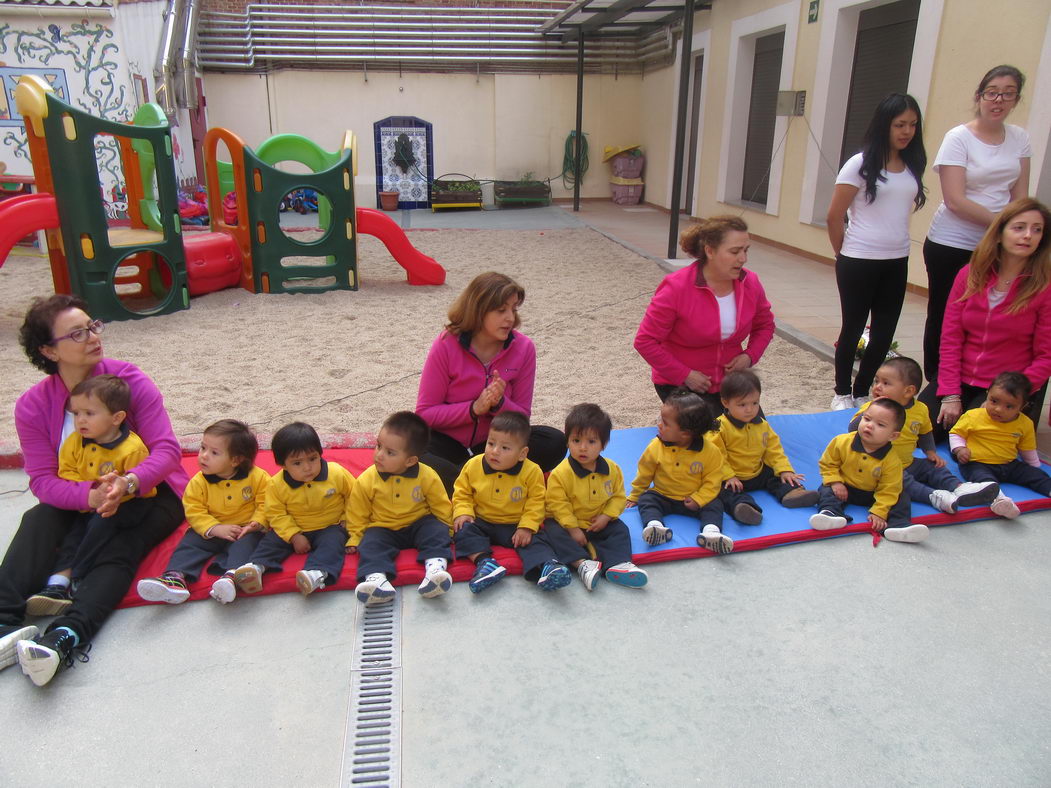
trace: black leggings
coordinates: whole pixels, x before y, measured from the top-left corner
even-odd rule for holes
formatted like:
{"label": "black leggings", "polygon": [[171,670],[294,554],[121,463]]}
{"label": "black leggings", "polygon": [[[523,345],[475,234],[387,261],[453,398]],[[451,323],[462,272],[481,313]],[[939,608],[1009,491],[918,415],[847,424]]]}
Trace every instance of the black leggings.
{"label": "black leggings", "polygon": [[[908,257],[887,260],[861,259],[838,255],[836,261],[836,274],[841,306],[842,322],[835,354],[835,394],[840,395],[865,396],[869,390],[877,370],[883,363],[891,346],[904,300],[908,269]],[[871,312],[869,340],[862,357],[858,373],[852,384],[851,378],[856,350]]]}
{"label": "black leggings", "polygon": [[[943,321],[948,298],[956,276],[960,269],[969,262],[973,251],[948,246],[932,241],[928,237],[923,244],[923,255],[928,278],[928,303],[923,342],[924,364],[924,375],[928,381],[936,381],[940,360],[940,343]],[[936,415],[932,410],[932,416]]]}

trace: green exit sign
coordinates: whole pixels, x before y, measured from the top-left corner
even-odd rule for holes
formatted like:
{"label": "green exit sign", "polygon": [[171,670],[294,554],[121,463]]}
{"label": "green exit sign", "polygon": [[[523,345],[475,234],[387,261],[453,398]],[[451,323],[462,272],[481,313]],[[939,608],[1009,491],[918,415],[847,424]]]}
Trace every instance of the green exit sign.
{"label": "green exit sign", "polygon": [[819,4],[819,0],[810,0],[808,12],[808,23],[814,23],[818,21]]}

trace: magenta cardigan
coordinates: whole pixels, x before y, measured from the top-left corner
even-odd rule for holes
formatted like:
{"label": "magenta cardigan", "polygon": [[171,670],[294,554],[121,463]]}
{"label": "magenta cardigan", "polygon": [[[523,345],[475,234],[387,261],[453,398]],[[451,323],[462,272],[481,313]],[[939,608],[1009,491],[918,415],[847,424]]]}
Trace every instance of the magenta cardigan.
{"label": "magenta cardigan", "polygon": [[[416,406],[416,411],[432,429],[442,432],[469,448],[486,439],[493,415],[501,410],[512,410],[530,416],[536,365],[536,351],[532,341],[524,334],[512,332],[501,351],[492,360],[487,368],[470,349],[470,334],[454,335],[444,330],[433,342],[423,367]],[[477,417],[472,416],[471,406],[491,379],[491,370],[497,370],[506,385],[503,400],[496,411]]]}
{"label": "magenta cardigan", "polygon": [[696,262],[665,277],[655,292],[636,334],[634,347],[652,368],[652,380],[655,384],[681,385],[693,369],[712,377],[711,392],[717,392],[725,373],[724,366],[742,352],[747,353],[753,365],[758,362],[772,338],[775,324],[771,308],[759,279],[754,272],[743,270],[733,286],[737,311],[736,330],[725,340],[721,339],[720,321],[717,298],[704,279],[702,266]]}
{"label": "magenta cardigan", "polygon": [[1023,372],[1029,379],[1035,391],[1043,385],[1051,375],[1051,287],[1036,295],[1021,313],[1008,314],[1007,309],[1014,301],[1023,276],[1019,276],[1011,285],[1003,302],[990,311],[987,296],[997,281],[994,273],[985,289],[961,302],[970,270],[969,264],[958,272],[948,298],[940,341],[940,363],[937,394],[941,396],[961,393],[961,383],[986,388],[998,374],[1008,371]]}
{"label": "magenta cardigan", "polygon": [[[31,491],[43,503],[67,510],[84,510],[88,508],[88,495],[93,483],[64,480],[58,476],[58,456],[69,393],[58,374],[50,374],[20,396],[15,405],[15,422]],[[127,420],[130,429],[139,435],[149,450],[149,457],[136,467],[127,469],[138,476],[141,490],[150,490],[165,480],[180,498],[189,479],[181,464],[181,449],[165,409],[162,396],[152,380],[133,364],[105,358],[93,368],[91,375],[112,374],[124,379],[130,386],[131,402]]]}

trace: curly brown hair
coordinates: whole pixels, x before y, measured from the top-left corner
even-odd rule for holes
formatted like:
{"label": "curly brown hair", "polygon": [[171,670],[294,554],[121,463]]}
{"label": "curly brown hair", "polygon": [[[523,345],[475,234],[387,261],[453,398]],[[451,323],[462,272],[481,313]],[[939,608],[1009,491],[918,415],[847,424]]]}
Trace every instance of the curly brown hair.
{"label": "curly brown hair", "polygon": [[20,344],[33,365],[47,374],[55,374],[58,370],[57,364],[42,354],[42,348],[51,344],[53,339],[53,325],[58,315],[70,309],[80,309],[87,312],[88,304],[79,296],[68,294],[55,294],[48,297],[39,297],[34,299],[27,312],[19,333]]}

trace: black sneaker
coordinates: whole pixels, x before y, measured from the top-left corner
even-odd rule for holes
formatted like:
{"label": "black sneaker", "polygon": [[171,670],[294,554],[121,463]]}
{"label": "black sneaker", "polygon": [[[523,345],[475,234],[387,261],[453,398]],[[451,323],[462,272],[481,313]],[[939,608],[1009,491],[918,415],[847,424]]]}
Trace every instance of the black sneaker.
{"label": "black sneaker", "polygon": [[87,653],[90,649],[90,645],[83,647],[75,645],[75,638],[67,629],[59,628],[30,640],[21,640],[16,645],[18,659],[23,673],[29,677],[37,687],[44,686],[51,680],[62,665],[72,666],[75,659],[84,662],[88,661]]}
{"label": "black sneaker", "polygon": [[70,586],[66,585],[51,584],[46,586],[43,590],[32,596],[27,600],[26,609],[26,614],[32,616],[50,616],[63,614],[72,604],[72,599]]}
{"label": "black sneaker", "polygon": [[16,644],[20,641],[32,638],[39,634],[38,628],[34,626],[18,625],[2,625],[0,629],[0,669],[13,665],[17,661]]}

